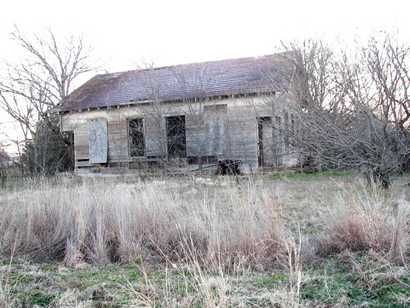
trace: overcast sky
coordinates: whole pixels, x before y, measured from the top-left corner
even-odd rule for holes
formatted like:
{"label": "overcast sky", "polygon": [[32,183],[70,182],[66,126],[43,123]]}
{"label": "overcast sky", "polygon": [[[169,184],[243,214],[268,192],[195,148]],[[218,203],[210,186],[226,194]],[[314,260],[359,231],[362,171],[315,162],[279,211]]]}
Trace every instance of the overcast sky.
{"label": "overcast sky", "polygon": [[[346,0],[342,1],[322,0],[245,1],[233,0],[182,1],[176,0],[171,1],[119,0],[113,1],[81,0],[2,0],[0,7],[0,61],[19,61],[17,48],[9,38],[15,24],[25,33],[41,34],[50,28],[56,33],[57,37],[64,37],[71,34],[83,36],[85,40],[93,49],[94,59],[109,71],[119,71],[132,69],[144,63],[153,62],[158,66],[221,59],[263,55],[272,53],[282,40],[292,40],[313,37],[326,39],[336,43],[341,41],[349,43],[356,38],[360,39],[380,30],[396,31],[403,40],[410,41],[410,0]],[[0,112],[0,134],[14,136],[15,132],[6,116]]]}

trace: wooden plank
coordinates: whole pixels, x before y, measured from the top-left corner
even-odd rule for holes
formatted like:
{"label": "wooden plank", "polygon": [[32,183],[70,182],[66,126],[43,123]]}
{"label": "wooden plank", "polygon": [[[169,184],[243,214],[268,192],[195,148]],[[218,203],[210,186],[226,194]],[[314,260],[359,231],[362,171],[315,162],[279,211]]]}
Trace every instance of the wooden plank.
{"label": "wooden plank", "polygon": [[148,115],[144,117],[145,133],[145,147],[146,156],[163,156],[166,152],[166,142],[165,133],[164,129],[165,125],[164,119],[159,115]]}
{"label": "wooden plank", "polygon": [[205,120],[207,124],[206,127],[206,132],[208,143],[206,149],[205,148],[206,155],[213,156],[222,156],[225,152],[225,145],[226,139],[225,133],[226,127],[227,105],[212,105],[210,106],[205,106],[204,110]]}
{"label": "wooden plank", "polygon": [[85,124],[76,126],[74,132],[74,143],[75,159],[89,159],[89,155],[88,136],[88,128],[86,124],[85,122]]}
{"label": "wooden plank", "polygon": [[124,161],[128,160],[129,153],[128,144],[128,132],[127,127],[128,121],[124,118],[117,119],[108,121],[108,149],[109,161]]}
{"label": "wooden plank", "polygon": [[93,119],[89,121],[89,157],[90,163],[96,164],[107,163],[108,144],[107,127],[107,123],[106,119]]}
{"label": "wooden plank", "polygon": [[205,123],[202,114],[186,114],[186,135],[187,157],[197,157],[203,154],[204,145],[207,141],[206,140],[206,136],[204,132]]}
{"label": "wooden plank", "polygon": [[226,141],[227,153],[228,158],[237,160],[241,160],[244,165],[248,165],[255,169],[257,165],[257,125],[256,116],[252,106],[243,105],[233,107],[228,110],[228,117],[227,122],[229,137]]}

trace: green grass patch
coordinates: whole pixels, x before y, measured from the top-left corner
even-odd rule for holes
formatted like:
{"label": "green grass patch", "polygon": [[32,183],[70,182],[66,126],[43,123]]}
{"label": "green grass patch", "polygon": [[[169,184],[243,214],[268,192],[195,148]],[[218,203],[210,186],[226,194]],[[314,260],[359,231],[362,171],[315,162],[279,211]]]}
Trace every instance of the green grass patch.
{"label": "green grass patch", "polygon": [[[66,268],[62,270],[46,264],[38,265],[38,275],[30,274],[33,269],[27,268],[28,273],[24,271],[24,266],[13,267],[8,277],[12,293],[19,303],[28,307],[36,306],[45,307],[54,305],[57,300],[61,300],[63,294],[69,290],[76,290],[79,295],[78,299],[82,301],[92,300],[94,304],[102,303],[112,305],[107,307],[125,306],[135,304],[135,292],[141,292],[149,297],[161,306],[165,296],[177,300],[190,299],[190,305],[200,307],[205,305],[203,295],[199,290],[203,287],[187,266],[176,269],[167,269],[160,267],[146,273],[150,284],[145,284],[145,279],[137,267],[129,265],[117,265],[88,267],[80,270]],[[303,272],[303,282],[301,288],[301,301],[311,306],[333,306],[340,303],[345,306],[388,307],[405,307],[410,305],[410,274],[402,267],[393,268],[383,266],[379,261],[364,254],[335,255],[314,264],[306,265]],[[254,272],[236,276],[225,276],[226,281],[230,288],[228,296],[234,298],[240,297],[241,302],[250,305],[269,306],[268,298],[262,295],[276,290],[288,288],[289,278],[286,271],[278,271],[272,274],[265,272]],[[218,302],[218,283],[214,289],[210,289],[211,294]],[[94,298],[94,290],[102,289],[102,299]],[[212,277],[205,275],[205,281]]]}
{"label": "green grass patch", "polygon": [[42,307],[47,307],[55,300],[61,295],[57,293],[46,293],[42,291],[37,289],[32,289],[34,290],[29,290],[25,292],[21,292],[18,294],[18,298],[23,305],[23,307],[31,307],[35,305]]}
{"label": "green grass patch", "polygon": [[307,271],[305,276],[308,277],[304,282],[301,289],[302,299],[316,303],[331,305],[335,305],[341,301],[348,306],[358,306],[365,305],[371,307],[405,307],[410,304],[410,288],[407,287],[410,283],[410,275],[398,278],[392,278],[388,270],[381,266],[379,271],[374,270],[378,268],[366,257],[356,256],[354,261],[360,270],[360,271],[353,270],[351,265],[346,264],[337,257],[328,259],[325,263],[322,269],[311,269]]}
{"label": "green grass patch", "polygon": [[98,267],[93,267],[89,269],[79,270],[74,270],[70,269],[67,273],[64,274],[64,278],[71,287],[76,288],[86,288],[101,284],[103,283],[113,285],[125,285],[129,282],[141,281],[142,276],[138,270],[134,267],[128,266],[122,267],[118,265],[110,265],[112,266]]}
{"label": "green grass patch", "polygon": [[46,272],[56,272],[58,269],[58,264],[54,263],[43,263],[45,264],[41,264],[40,269],[41,271]]}
{"label": "green grass patch", "polygon": [[288,277],[287,275],[279,274],[273,274],[269,276],[265,276],[257,277],[255,279],[255,286],[259,288],[264,288],[271,289],[277,287],[277,286],[282,284],[288,282]]}
{"label": "green grass patch", "polygon": [[349,177],[355,174],[354,173],[353,171],[340,171],[334,170],[315,172],[306,172],[290,170],[285,170],[283,171],[276,171],[272,173],[272,177],[271,178],[275,180],[283,179],[290,180],[312,180],[329,177]]}
{"label": "green grass patch", "polygon": [[17,272],[12,272],[8,274],[8,283],[12,286],[18,285],[21,284],[27,284],[32,283],[36,281],[36,278],[31,275],[27,273],[21,272],[23,273]]}

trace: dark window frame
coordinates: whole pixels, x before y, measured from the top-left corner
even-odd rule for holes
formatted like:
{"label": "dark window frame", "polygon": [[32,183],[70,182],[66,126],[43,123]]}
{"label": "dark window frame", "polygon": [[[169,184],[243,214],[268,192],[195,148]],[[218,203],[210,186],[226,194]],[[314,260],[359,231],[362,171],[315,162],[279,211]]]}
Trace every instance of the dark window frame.
{"label": "dark window frame", "polygon": [[[167,155],[169,159],[178,158],[187,158],[186,128],[186,114],[181,114],[179,115],[170,115],[165,117],[165,121],[167,150]],[[179,129],[176,125],[179,120],[182,124],[183,122],[183,127]],[[171,124],[174,127],[170,127]],[[182,129],[179,131],[177,130]],[[171,122],[174,121],[174,123]]]}
{"label": "dark window frame", "polygon": [[[143,117],[134,117],[132,118],[128,118],[127,121],[127,127],[128,147],[128,153],[130,158],[138,158],[145,157],[146,152],[145,127],[145,121]],[[142,134],[142,138],[139,138],[140,142],[142,139],[142,145],[138,146],[140,147],[136,149],[136,154],[133,153],[133,137],[131,134],[131,123],[135,122],[137,121],[141,121],[141,125],[142,127],[141,131],[138,132]]]}

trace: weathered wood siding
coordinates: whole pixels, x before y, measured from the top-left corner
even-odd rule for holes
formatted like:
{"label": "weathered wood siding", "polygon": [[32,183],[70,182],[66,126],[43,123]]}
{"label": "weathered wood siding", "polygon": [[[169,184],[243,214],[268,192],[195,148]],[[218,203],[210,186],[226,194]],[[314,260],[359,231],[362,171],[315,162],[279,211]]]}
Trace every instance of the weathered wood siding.
{"label": "weathered wood siding", "polygon": [[257,168],[257,123],[255,114],[253,108],[248,105],[240,106],[229,106],[228,113],[229,115],[227,121],[228,141],[226,145],[226,154],[230,159],[239,160],[242,162],[242,167],[246,172],[253,171]]}
{"label": "weathered wood siding", "polygon": [[127,161],[129,157],[128,140],[128,122],[126,118],[117,115],[109,118],[108,121],[108,153],[109,161],[114,162],[120,162]]}
{"label": "weathered wood siding", "polygon": [[[289,98],[283,97],[271,98],[235,98],[209,102],[188,104],[180,103],[167,103],[157,112],[153,112],[152,106],[144,105],[139,105],[78,113],[67,114],[62,117],[62,130],[74,131],[74,143],[76,166],[79,167],[88,163],[89,155],[88,132],[88,121],[92,119],[103,118],[107,120],[108,134],[108,162],[128,162],[132,160],[129,156],[128,119],[139,117],[144,118],[145,156],[149,158],[163,156],[166,152],[165,117],[173,115],[185,115],[187,157],[214,156],[220,158],[241,160],[245,171],[254,171],[258,166],[258,125],[257,118],[266,116],[274,118],[273,114],[281,116],[289,102]],[[266,159],[272,160],[272,153],[266,153]],[[267,135],[265,140],[269,140],[269,130],[263,133]],[[272,140],[271,142],[267,147],[273,148]],[[219,104],[217,108],[212,107]]]}
{"label": "weathered wood siding", "polygon": [[75,158],[78,160],[88,160],[89,158],[88,131],[88,123],[83,125],[79,126],[74,129],[74,148]]}
{"label": "weathered wood siding", "polygon": [[64,117],[62,120],[61,127],[63,131],[72,131],[74,135],[74,145],[75,167],[77,168],[83,166],[89,166],[89,146],[88,141],[89,137],[88,132],[88,121],[77,117]]}
{"label": "weathered wood siding", "polygon": [[223,158],[227,157],[227,150],[225,146],[228,134],[227,129],[227,120],[228,108],[227,104],[221,104],[217,105],[205,106],[203,114],[204,114],[205,131],[205,141],[203,152],[210,156],[215,156]]}
{"label": "weathered wood siding", "polygon": [[165,123],[164,119],[160,115],[156,114],[148,113],[150,114],[145,114],[144,118],[144,122],[145,148],[145,156],[150,157],[162,157],[166,154],[165,137],[165,130],[164,132]]}
{"label": "weathered wood siding", "polygon": [[203,155],[208,155],[205,153],[206,143],[206,133],[205,129],[206,129],[205,121],[202,114],[199,113],[195,114],[186,114],[186,133],[187,155],[189,157],[197,157]]}

